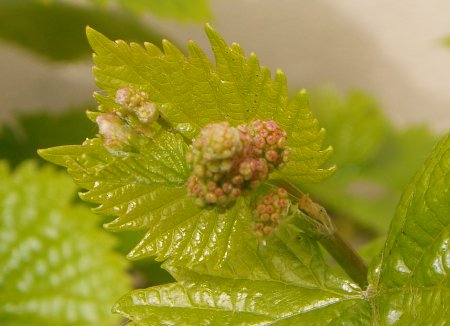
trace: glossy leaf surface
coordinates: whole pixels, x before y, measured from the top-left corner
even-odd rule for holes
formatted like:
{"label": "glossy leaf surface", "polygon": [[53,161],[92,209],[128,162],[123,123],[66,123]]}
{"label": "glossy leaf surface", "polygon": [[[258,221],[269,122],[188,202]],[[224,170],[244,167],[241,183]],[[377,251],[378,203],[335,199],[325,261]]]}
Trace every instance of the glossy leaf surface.
{"label": "glossy leaf surface", "polygon": [[[323,139],[325,134],[312,114],[308,105],[306,92],[302,91],[291,101],[287,101],[287,86],[284,74],[279,70],[273,80],[268,69],[260,66],[254,53],[247,60],[240,46],[234,43],[229,47],[216,31],[207,25],[206,31],[216,59],[216,70],[203,52],[193,41],[189,43],[189,56],[185,57],[174,45],[167,41],[163,41],[163,52],[153,44],[146,43],[144,48],[133,42],[129,45],[122,41],[112,42],[103,35],[91,29],[87,30],[88,39],[95,52],[94,61],[97,65],[94,69],[97,85],[108,94],[108,98],[114,98],[116,91],[122,87],[133,87],[147,92],[151,100],[159,104],[162,114],[180,133],[189,138],[194,138],[206,124],[224,120],[236,125],[248,122],[256,118],[276,120],[288,133],[287,145],[292,151],[290,162],[282,172],[301,183],[319,181],[331,175],[333,168],[321,168],[331,153],[331,149],[322,149]],[[112,106],[113,102],[102,99]]]}
{"label": "glossy leaf surface", "polygon": [[450,283],[449,278],[450,266],[450,135],[449,133],[436,147],[424,165],[404,192],[395,217],[391,225],[386,244],[378,263],[373,266],[372,280],[374,289],[378,294],[376,299],[379,321],[383,324],[397,324],[402,325],[411,324],[424,325],[429,324],[442,325],[449,321],[450,309]]}
{"label": "glossy leaf surface", "polygon": [[165,266],[180,282],[131,292],[118,301],[113,310],[132,320],[137,325],[150,325],[154,323],[165,325],[176,324],[222,324],[245,325],[249,324],[262,325],[324,324],[331,323],[364,325],[370,323],[370,304],[356,285],[338,277],[331,272],[322,258],[318,244],[304,235],[301,239],[291,237],[288,224],[279,230],[274,237],[270,237],[266,241],[258,243],[256,250],[247,250],[244,246],[240,246],[240,255],[231,261],[229,266],[235,271],[229,278],[223,270],[216,271],[200,270],[195,271],[173,266],[171,261]]}
{"label": "glossy leaf surface", "polygon": [[113,101],[117,88],[132,87],[148,92],[151,100],[156,102],[164,118],[175,128],[168,131],[161,128],[154,140],[139,134],[132,151],[120,153],[108,152],[103,146],[101,139],[95,138],[79,146],[64,146],[41,151],[40,155],[52,162],[66,167],[77,183],[89,191],[81,195],[84,200],[100,204],[97,210],[100,214],[118,216],[115,220],[105,226],[113,231],[136,230],[148,230],[146,236],[128,256],[133,259],[156,255],[159,260],[170,258],[190,264],[206,261],[215,268],[223,266],[240,247],[245,245],[242,239],[249,239],[254,250],[256,241],[251,231],[252,220],[248,200],[238,201],[234,207],[224,211],[200,210],[187,195],[186,182],[191,170],[185,160],[189,139],[197,134],[205,124],[219,120],[227,120],[234,124],[245,123],[254,118],[273,118],[285,127],[289,135],[288,145],[291,150],[291,160],[278,176],[284,176],[303,182],[317,182],[331,174],[334,169],[321,167],[331,151],[321,149],[324,133],[308,107],[306,92],[300,92],[291,102],[287,101],[287,91],[284,73],[278,72],[273,81],[268,70],[259,66],[255,54],[247,59],[238,45],[228,46],[209,25],[206,29],[216,57],[216,69],[194,42],[189,44],[189,56],[185,57],[177,48],[167,41],[163,42],[163,52],[154,45],[148,44],[143,48],[134,43],[129,45],[122,41],[113,42],[91,28],[87,30],[89,40],[96,53],[94,59],[96,66],[94,70],[98,86],[105,91],[106,96],[97,94],[100,111],[110,112],[117,104]]}
{"label": "glossy leaf surface", "polygon": [[169,263],[167,267],[179,282],[143,290],[137,290],[125,296],[115,305],[114,310],[132,320],[135,325],[151,325],[154,320],[161,324],[198,323],[212,324],[224,321],[231,324],[282,325],[304,324],[321,325],[413,325],[440,325],[448,322],[449,309],[448,283],[449,261],[449,238],[450,212],[448,187],[450,183],[450,134],[437,145],[430,157],[404,193],[391,228],[386,245],[379,260],[371,271],[369,288],[365,291],[360,291],[352,284],[335,276],[325,264],[315,243],[306,237],[294,238],[289,234],[291,229],[289,225],[283,226],[277,233],[259,246],[255,257],[247,256],[247,251],[242,247],[242,260],[248,263],[248,270],[258,271],[261,265],[268,274],[246,273],[242,264],[231,279],[220,275],[212,276],[207,271],[195,272],[173,266]]}

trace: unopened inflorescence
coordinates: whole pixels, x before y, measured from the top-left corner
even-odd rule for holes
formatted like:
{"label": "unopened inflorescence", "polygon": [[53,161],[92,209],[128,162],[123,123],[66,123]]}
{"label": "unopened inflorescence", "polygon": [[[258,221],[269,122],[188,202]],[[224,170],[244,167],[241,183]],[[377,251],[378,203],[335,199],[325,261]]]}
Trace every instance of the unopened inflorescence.
{"label": "unopened inflorescence", "polygon": [[160,117],[155,103],[149,100],[149,95],[145,92],[126,87],[117,90],[115,100],[119,107],[113,109],[112,112],[102,113],[97,116],[96,121],[99,127],[99,135],[103,138],[105,147],[111,151],[118,151],[122,150],[128,146],[132,137],[136,134],[141,134],[147,136],[152,136],[154,132],[150,125]]}
{"label": "unopened inflorescence", "polygon": [[255,209],[253,210],[254,226],[254,230],[255,234],[259,239],[270,234],[275,230],[279,223],[280,219],[288,215],[290,204],[288,197],[288,192],[283,188],[278,188],[277,190],[272,192],[257,199]]}
{"label": "unopened inflorescence", "polygon": [[200,134],[192,143],[191,150],[187,155],[187,160],[192,166],[192,174],[188,180],[188,186],[189,194],[196,198],[196,203],[200,206],[212,205],[224,208],[234,202],[239,196],[247,194],[251,190],[257,187],[268,178],[270,172],[283,166],[288,160],[289,152],[286,148],[286,132],[273,120],[254,120],[252,122],[234,127],[227,122],[221,122],[209,124],[202,129]]}

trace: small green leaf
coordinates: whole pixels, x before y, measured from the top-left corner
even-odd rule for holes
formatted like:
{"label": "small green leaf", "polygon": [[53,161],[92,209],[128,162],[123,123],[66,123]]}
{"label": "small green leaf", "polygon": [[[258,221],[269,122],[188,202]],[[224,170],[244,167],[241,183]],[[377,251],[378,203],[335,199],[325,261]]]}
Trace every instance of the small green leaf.
{"label": "small green leaf", "polygon": [[450,133],[441,140],[423,166],[404,192],[388,234],[387,242],[380,258],[373,266],[371,275],[373,288],[378,293],[375,302],[378,306],[377,315],[381,324],[393,324],[406,325],[410,324],[425,325],[441,325],[447,323],[450,312],[450,280],[449,276],[450,270],[450,204]]}
{"label": "small green leaf", "polygon": [[125,273],[126,261],[112,251],[114,241],[110,236],[98,228],[99,219],[83,206],[70,204],[74,197],[76,188],[70,178],[47,167],[38,170],[30,161],[20,165],[12,174],[4,163],[0,164],[0,251],[0,324],[5,325],[112,325],[118,320],[109,313],[109,307],[119,295],[128,289],[130,282]]}
{"label": "small green leaf", "polygon": [[122,12],[114,11],[86,6],[82,6],[56,2],[52,3],[41,1],[16,1],[8,0],[0,2],[0,38],[19,45],[47,58],[54,60],[72,60],[79,59],[90,54],[90,50],[83,34],[86,24],[100,29],[117,38],[124,38],[137,41],[150,40],[155,42],[160,39],[158,36],[137,20],[136,16]]}

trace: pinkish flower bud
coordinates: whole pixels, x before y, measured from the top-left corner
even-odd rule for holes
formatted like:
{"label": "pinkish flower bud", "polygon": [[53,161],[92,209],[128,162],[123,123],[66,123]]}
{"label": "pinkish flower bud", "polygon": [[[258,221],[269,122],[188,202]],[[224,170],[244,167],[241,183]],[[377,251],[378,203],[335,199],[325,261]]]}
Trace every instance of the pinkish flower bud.
{"label": "pinkish flower bud", "polygon": [[149,137],[153,135],[154,131],[149,125],[156,121],[160,115],[155,103],[154,103],[149,100],[149,95],[145,92],[133,89],[128,87],[118,89],[116,92],[115,102],[121,106],[124,110],[118,111],[133,129],[142,134]]}
{"label": "pinkish flower bud", "polygon": [[149,103],[145,103],[141,106],[137,107],[134,111],[137,117],[140,122],[146,124],[150,124],[154,122],[158,119],[159,115],[159,112],[156,107],[156,104],[151,102],[147,102]]}
{"label": "pinkish flower bud", "polygon": [[254,225],[254,232],[257,237],[261,238],[270,234],[277,228],[281,219],[288,215],[290,203],[288,199],[287,200],[288,194],[284,188],[279,188],[275,191],[273,191],[266,195],[261,197],[256,200],[256,207],[253,211]]}
{"label": "pinkish flower bud", "polygon": [[[203,200],[202,205],[214,205],[222,207],[227,207],[240,196],[248,194],[251,190],[260,186],[268,177],[270,172],[287,161],[287,150],[283,147],[287,135],[273,120],[254,120],[250,124],[233,127],[227,122],[212,123],[202,129],[199,136],[192,143],[191,150],[186,157],[187,161],[193,166],[193,175],[202,190],[199,191],[188,183],[189,193],[199,200]],[[274,208],[269,208],[269,215]]]}
{"label": "pinkish flower bud", "polygon": [[131,110],[138,108],[149,102],[149,98],[147,93],[142,91],[136,90],[129,87],[119,88],[116,92],[115,102],[125,108]]}

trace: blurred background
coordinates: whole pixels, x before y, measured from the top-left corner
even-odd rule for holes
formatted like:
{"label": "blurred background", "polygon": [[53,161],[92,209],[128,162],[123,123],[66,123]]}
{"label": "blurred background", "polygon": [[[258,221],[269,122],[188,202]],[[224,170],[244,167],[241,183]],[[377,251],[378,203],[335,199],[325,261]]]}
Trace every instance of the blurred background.
{"label": "blurred background", "polygon": [[[85,138],[94,136],[98,130],[85,116],[85,110],[96,110],[92,95],[96,89],[92,72],[91,51],[85,37],[85,26],[89,25],[112,39],[160,44],[163,37],[184,50],[189,39],[195,40],[213,60],[203,28],[207,21],[229,42],[238,42],[247,54],[255,51],[261,63],[273,72],[279,68],[286,72],[290,93],[306,87],[313,111],[327,131],[326,143],[336,149],[329,163],[338,165],[337,174],[319,185],[298,185],[327,208],[343,235],[350,239],[368,263],[379,252],[402,191],[430,152],[437,139],[450,130],[450,2],[442,0],[397,2],[388,1],[288,0],[84,0],[0,0],[0,157],[3,161],[0,166],[0,325],[112,325],[110,307],[127,289],[165,283],[172,280],[153,260],[126,262],[124,257],[137,243],[145,232],[110,234],[101,229],[101,224],[112,219],[95,216],[77,197],[77,189],[65,173],[45,165],[36,155],[36,149],[67,144],[80,144]],[[96,291],[99,287],[108,288],[110,292]]]}
{"label": "blurred background", "polygon": [[[342,90],[356,87],[372,94],[378,101],[391,119],[402,126],[417,122],[423,122],[440,131],[447,129],[450,123],[450,51],[442,45],[442,41],[449,33],[449,22],[450,2],[443,0],[434,0],[426,2],[415,0],[398,3],[386,0],[376,1],[298,0],[211,0],[208,5],[210,13],[182,19],[156,16],[148,11],[137,18],[144,26],[183,47],[188,39],[196,40],[205,50],[209,47],[203,32],[203,22],[208,21],[230,42],[237,42],[248,52],[255,52],[263,65],[272,69],[281,68],[287,75],[291,90],[305,87],[309,89],[328,83]],[[58,111],[71,106],[84,104],[91,100],[91,93],[95,88],[91,72],[91,61],[89,56],[80,56],[73,60],[56,63],[42,56],[35,55],[15,44],[2,42],[0,49],[1,120],[11,119],[15,112],[35,110],[41,108]],[[129,22],[122,16],[120,21],[107,21],[108,28],[102,32],[113,38],[118,32],[107,34],[111,29],[129,28]],[[16,17],[2,17],[2,29],[15,29],[20,22]],[[59,20],[58,30],[34,30],[33,33],[62,33],[68,20]],[[81,5],[83,0],[64,2]],[[77,29],[80,36],[84,35],[83,29]],[[121,33],[129,39],[132,33]],[[75,29],[70,25],[71,33],[75,33]],[[90,8],[89,3],[85,2],[85,7]],[[103,23],[98,22],[99,31]],[[202,2],[193,0],[192,4]]]}

